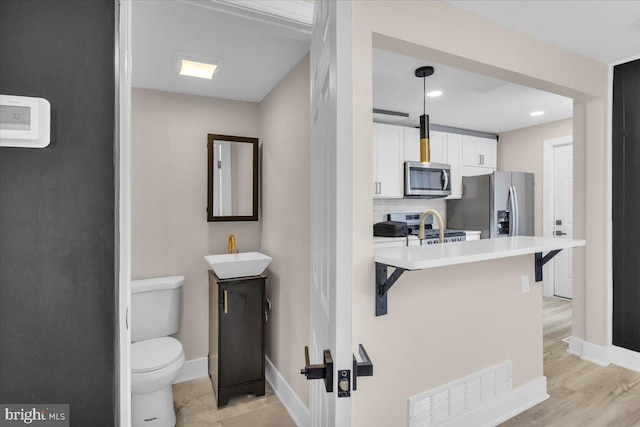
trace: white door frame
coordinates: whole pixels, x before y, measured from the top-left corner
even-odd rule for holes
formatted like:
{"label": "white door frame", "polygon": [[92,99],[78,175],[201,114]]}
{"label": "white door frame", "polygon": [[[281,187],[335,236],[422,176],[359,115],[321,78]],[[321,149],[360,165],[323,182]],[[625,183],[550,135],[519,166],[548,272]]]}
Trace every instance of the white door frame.
{"label": "white door frame", "polygon": [[[114,26],[115,30],[115,122],[114,149],[116,204],[116,226],[115,230],[116,248],[116,305],[115,309],[117,318],[116,334],[115,409],[116,426],[129,427],[131,423],[131,382],[130,369],[131,337],[129,327],[131,263],[131,95],[132,39],[132,0],[114,0],[115,16]],[[273,0],[262,1],[236,0],[221,0],[206,2],[195,2],[191,0],[175,0],[185,3],[243,17],[270,24],[280,28],[286,35],[302,40],[310,40],[313,9],[306,0],[295,0],[284,2]]]}
{"label": "white door frame", "polygon": [[[560,146],[573,144],[573,135],[549,139],[543,141],[543,233],[543,237],[553,237],[554,229],[554,217],[553,183],[554,171],[553,167],[554,163],[554,148]],[[554,296],[554,265],[553,260],[544,266],[543,278],[548,278],[543,283],[543,296],[551,297]]]}
{"label": "white door frame", "polygon": [[117,323],[116,393],[116,410],[115,419],[118,426],[127,427],[131,425],[131,385],[130,364],[131,338],[129,324],[131,261],[131,4],[130,0],[115,0],[115,74],[116,78],[115,99],[115,137],[114,148],[116,203],[116,272],[116,305]]}

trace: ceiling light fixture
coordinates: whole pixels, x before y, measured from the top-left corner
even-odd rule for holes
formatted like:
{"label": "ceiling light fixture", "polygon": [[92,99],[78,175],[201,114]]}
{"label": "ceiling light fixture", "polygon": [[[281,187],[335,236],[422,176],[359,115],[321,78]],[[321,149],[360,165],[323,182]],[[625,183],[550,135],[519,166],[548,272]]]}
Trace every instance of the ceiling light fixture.
{"label": "ceiling light fixture", "polygon": [[178,52],[175,55],[177,70],[180,75],[206,79],[212,79],[213,75],[219,67],[220,61],[216,58],[197,54],[193,54]]}
{"label": "ceiling light fixture", "polygon": [[415,76],[423,79],[423,115],[420,116],[420,163],[430,163],[429,132],[429,117],[426,113],[426,77],[430,76],[435,72],[434,67],[430,66],[423,66],[415,70]]}
{"label": "ceiling light fixture", "polygon": [[546,113],[543,111],[533,111],[535,112],[531,112],[530,115],[531,117],[535,117],[544,115]]}
{"label": "ceiling light fixture", "polygon": [[426,94],[427,97],[432,97],[432,98],[441,96],[443,93],[444,92],[437,90],[433,90],[435,91],[431,91]]}

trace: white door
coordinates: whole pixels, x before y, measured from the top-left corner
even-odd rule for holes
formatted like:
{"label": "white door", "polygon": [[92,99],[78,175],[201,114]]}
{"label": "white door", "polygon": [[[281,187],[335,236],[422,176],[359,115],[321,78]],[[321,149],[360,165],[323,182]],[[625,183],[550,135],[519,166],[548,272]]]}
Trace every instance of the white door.
{"label": "white door", "polygon": [[353,273],[352,250],[353,222],[353,106],[352,1],[315,0],[311,50],[311,119],[311,311],[310,360],[312,364],[322,364],[324,350],[330,350],[333,358],[333,393],[326,393],[323,380],[310,380],[310,410],[312,427],[351,426],[351,398],[337,398],[337,370],[352,368],[352,287]]}
{"label": "white door", "polygon": [[[554,237],[559,238],[572,238],[572,231],[573,227],[572,220],[572,216],[573,160],[573,148],[571,144],[557,146],[553,147],[554,168],[553,191],[553,211]],[[562,250],[554,259],[554,295],[566,298],[572,298],[572,262],[570,250]]]}

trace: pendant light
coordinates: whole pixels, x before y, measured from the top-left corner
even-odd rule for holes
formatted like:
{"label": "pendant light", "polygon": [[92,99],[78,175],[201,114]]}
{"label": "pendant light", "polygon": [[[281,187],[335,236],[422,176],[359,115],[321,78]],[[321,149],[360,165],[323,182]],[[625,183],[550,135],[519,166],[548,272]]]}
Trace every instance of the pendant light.
{"label": "pendant light", "polygon": [[429,117],[426,113],[426,77],[431,76],[434,72],[434,67],[430,66],[423,66],[415,70],[415,76],[423,79],[423,115],[420,116],[420,163],[430,163],[429,131]]}

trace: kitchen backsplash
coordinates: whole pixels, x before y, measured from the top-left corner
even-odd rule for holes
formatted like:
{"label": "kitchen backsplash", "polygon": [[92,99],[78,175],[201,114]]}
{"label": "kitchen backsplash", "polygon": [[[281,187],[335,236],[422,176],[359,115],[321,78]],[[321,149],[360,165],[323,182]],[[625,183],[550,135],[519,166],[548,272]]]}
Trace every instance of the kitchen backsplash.
{"label": "kitchen backsplash", "polygon": [[387,220],[387,214],[392,213],[403,213],[422,212],[428,209],[435,209],[440,213],[446,225],[446,204],[445,199],[373,199],[373,224]]}

